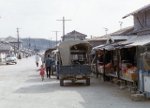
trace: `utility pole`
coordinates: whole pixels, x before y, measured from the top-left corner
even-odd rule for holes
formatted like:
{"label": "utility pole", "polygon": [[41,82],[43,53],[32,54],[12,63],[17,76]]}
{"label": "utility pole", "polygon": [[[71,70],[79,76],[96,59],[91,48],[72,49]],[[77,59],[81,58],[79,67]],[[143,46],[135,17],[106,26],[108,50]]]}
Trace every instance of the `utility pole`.
{"label": "utility pole", "polygon": [[29,36],[29,44],[28,45],[30,51],[31,45],[31,41]]}
{"label": "utility pole", "polygon": [[51,32],[55,32],[56,36],[56,46],[57,48],[57,44],[58,40],[57,42],[57,36],[58,32],[61,32],[59,31],[53,31]]}
{"label": "utility pole", "polygon": [[19,34],[19,28],[15,28],[17,29],[17,33],[18,45],[18,52],[19,50],[19,39],[20,41],[19,37],[20,39]]}
{"label": "utility pole", "polygon": [[49,43],[49,47],[51,47],[51,39],[50,37]]}
{"label": "utility pole", "polygon": [[[63,25],[63,34],[62,39],[65,35],[65,21],[72,21],[69,19],[65,19],[64,15],[62,19],[58,19],[57,21],[62,21]],[[63,38],[63,40],[64,40],[64,39]]]}
{"label": "utility pole", "polygon": [[119,21],[120,29],[122,29],[122,26],[123,22],[121,21]]}
{"label": "utility pole", "polygon": [[104,28],[105,30],[106,35],[107,35],[108,29],[109,28]]}

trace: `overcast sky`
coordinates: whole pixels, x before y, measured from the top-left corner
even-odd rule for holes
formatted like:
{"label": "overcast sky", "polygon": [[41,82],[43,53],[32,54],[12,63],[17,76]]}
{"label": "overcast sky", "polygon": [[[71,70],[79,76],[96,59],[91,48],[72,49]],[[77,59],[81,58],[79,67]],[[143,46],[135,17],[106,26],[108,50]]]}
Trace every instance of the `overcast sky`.
{"label": "overcast sky", "polygon": [[133,17],[129,17],[125,19],[122,19],[122,17],[129,13],[150,3],[150,1],[148,0],[0,0],[0,37],[4,37],[11,36],[17,37],[16,28],[20,28],[20,37],[25,38],[25,37],[38,38],[45,38],[55,40],[55,33],[51,31],[59,31],[58,36],[59,40],[62,35],[62,22],[58,21],[55,20],[59,19],[63,19],[62,18],[64,15],[66,19],[71,19],[71,21],[67,21],[65,25],[66,25],[66,33],[76,30],[89,36],[88,37],[92,36],[90,35],[96,36],[100,36],[105,34],[105,32],[104,27],[109,28],[108,33],[114,32],[115,31],[119,29],[119,21],[123,21],[123,27],[132,26],[133,24]]}

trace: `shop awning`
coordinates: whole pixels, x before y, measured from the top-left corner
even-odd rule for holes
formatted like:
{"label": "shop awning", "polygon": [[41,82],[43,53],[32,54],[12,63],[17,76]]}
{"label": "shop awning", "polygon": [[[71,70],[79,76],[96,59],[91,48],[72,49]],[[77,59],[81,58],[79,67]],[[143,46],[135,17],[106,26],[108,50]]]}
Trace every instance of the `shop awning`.
{"label": "shop awning", "polygon": [[103,44],[95,47],[91,50],[104,50],[102,49],[109,50],[114,50],[116,46],[116,44],[114,43],[110,44]]}
{"label": "shop awning", "polygon": [[[126,37],[127,41],[122,41],[109,44],[103,44],[95,47],[91,50],[104,50],[102,49],[109,50],[113,50],[117,48],[121,48],[134,42],[134,39],[138,38],[137,37],[137,35],[134,35],[130,36],[112,36],[113,39],[119,38],[118,39],[122,39]],[[121,38],[121,37],[122,37],[123,38]]]}
{"label": "shop awning", "polygon": [[141,35],[143,36],[138,36],[135,38],[129,41],[126,42],[130,43],[128,42],[132,43],[128,45],[125,45],[130,47],[133,46],[142,46],[150,44],[150,35]]}
{"label": "shop awning", "polygon": [[106,44],[101,44],[103,45],[99,45],[93,48],[92,50],[103,49],[104,46],[106,46]]}

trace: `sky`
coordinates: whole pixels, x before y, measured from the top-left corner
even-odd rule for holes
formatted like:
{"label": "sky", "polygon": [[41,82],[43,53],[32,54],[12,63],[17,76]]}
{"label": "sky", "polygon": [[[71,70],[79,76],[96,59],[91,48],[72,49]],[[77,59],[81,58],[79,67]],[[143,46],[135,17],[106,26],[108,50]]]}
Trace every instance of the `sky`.
{"label": "sky", "polygon": [[120,21],[123,22],[122,27],[132,26],[133,24],[133,17],[131,16],[124,19],[122,19],[122,17],[129,13],[142,7],[150,3],[150,1],[148,0],[0,0],[0,38],[2,37],[6,37],[10,36],[17,37],[17,32],[16,28],[19,28],[19,34],[21,38],[43,38],[47,39],[54,40],[56,39],[56,35],[54,31],[59,31],[57,37],[59,39],[61,39],[62,33],[63,31],[62,22],[56,20],[64,18],[63,17],[63,16],[67,19],[72,20],[70,21],[66,21],[65,26],[65,33],[68,33],[74,30],[75,30],[84,34],[85,34],[90,38],[91,36],[95,37],[105,35],[105,29],[103,28],[108,28],[108,33],[110,33],[114,32],[119,29],[120,29]]}

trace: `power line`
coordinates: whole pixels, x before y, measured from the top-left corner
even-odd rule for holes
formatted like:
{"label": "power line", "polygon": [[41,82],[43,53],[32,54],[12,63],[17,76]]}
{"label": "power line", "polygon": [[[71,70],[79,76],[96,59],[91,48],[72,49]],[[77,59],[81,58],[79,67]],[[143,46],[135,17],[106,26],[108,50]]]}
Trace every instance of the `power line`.
{"label": "power line", "polygon": [[27,41],[29,41],[28,46],[30,50],[31,47],[31,40],[29,36],[29,40]]}
{"label": "power line", "polygon": [[65,19],[65,17],[61,18],[63,19],[59,19],[56,21],[62,21],[63,25],[63,34],[62,39],[65,35],[65,21],[71,21],[71,19]]}

